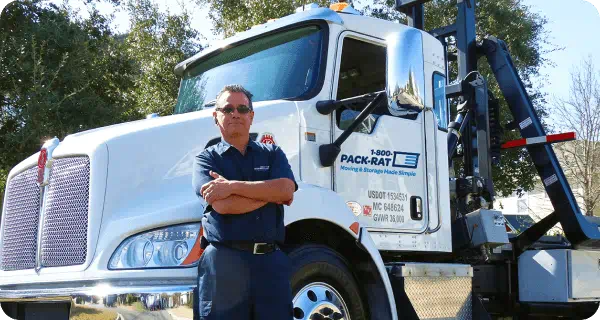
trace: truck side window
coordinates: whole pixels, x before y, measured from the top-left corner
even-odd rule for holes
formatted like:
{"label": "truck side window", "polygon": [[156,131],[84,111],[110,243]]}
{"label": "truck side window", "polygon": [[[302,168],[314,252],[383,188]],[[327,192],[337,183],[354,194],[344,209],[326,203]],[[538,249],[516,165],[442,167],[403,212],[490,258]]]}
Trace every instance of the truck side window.
{"label": "truck side window", "polygon": [[[386,80],[386,47],[370,43],[347,37],[343,42],[337,93],[337,100],[344,99],[378,91],[385,90]],[[368,103],[358,103],[343,107],[336,112],[336,123],[341,130],[345,130],[365,107]],[[388,109],[386,105],[382,104],[354,130],[357,132],[368,134],[372,132],[379,116],[384,115],[389,115]]]}
{"label": "truck side window", "polygon": [[438,128],[446,130],[448,129],[449,118],[449,114],[447,104],[445,89],[446,82],[446,78],[442,74],[438,73],[433,73],[433,88],[434,110],[435,114],[437,118],[438,124]]}

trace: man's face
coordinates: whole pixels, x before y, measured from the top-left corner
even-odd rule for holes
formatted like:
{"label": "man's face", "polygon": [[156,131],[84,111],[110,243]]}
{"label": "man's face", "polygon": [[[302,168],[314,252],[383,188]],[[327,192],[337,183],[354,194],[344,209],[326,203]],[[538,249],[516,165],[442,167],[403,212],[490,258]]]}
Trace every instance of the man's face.
{"label": "man's face", "polygon": [[[254,115],[253,111],[243,114],[238,111],[238,109],[248,108],[250,103],[245,94],[240,92],[224,92],[217,102],[215,111],[213,113],[213,117],[217,120],[217,124],[223,136],[229,138],[236,138],[242,135],[248,135],[250,130]],[[226,110],[233,108],[233,113],[226,113]]]}

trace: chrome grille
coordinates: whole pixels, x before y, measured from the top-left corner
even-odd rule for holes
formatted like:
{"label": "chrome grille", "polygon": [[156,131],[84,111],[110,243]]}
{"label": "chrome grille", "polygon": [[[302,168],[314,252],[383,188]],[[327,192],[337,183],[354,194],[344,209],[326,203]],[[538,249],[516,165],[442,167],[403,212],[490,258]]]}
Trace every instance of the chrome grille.
{"label": "chrome grille", "polygon": [[33,167],[13,177],[9,182],[6,191],[6,198],[4,214],[4,229],[2,237],[2,246],[1,269],[6,271],[28,269],[34,268],[35,264],[35,258],[37,247],[40,201],[40,189],[37,184],[37,167]]}
{"label": "chrome grille", "polygon": [[41,245],[42,251],[42,266],[49,267],[66,266],[83,264],[86,258],[87,249],[88,212],[89,196],[90,162],[88,157],[57,158],[52,166],[45,206],[45,215],[43,224]]}

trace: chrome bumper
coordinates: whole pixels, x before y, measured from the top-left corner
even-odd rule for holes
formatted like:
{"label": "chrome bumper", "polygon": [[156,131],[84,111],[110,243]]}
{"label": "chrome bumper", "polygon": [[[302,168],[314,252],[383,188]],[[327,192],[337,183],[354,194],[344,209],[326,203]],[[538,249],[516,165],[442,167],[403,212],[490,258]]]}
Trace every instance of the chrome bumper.
{"label": "chrome bumper", "polygon": [[147,284],[137,283],[98,283],[90,284],[80,283],[76,287],[44,288],[0,288],[0,302],[4,303],[71,303],[69,319],[114,319],[119,320],[140,319],[163,319],[182,320],[193,319],[193,291],[196,287],[196,283],[182,282],[166,282]]}

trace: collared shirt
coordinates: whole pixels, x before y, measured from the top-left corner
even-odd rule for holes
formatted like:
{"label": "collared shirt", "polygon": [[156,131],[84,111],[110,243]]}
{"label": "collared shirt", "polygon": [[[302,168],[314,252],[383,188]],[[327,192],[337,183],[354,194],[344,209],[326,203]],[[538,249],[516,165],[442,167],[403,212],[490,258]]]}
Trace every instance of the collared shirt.
{"label": "collared shirt", "polygon": [[223,140],[221,142],[204,150],[195,157],[192,184],[197,195],[204,203],[206,207],[202,220],[205,236],[209,242],[243,241],[256,242],[283,242],[285,237],[285,231],[283,219],[284,215],[283,205],[269,203],[251,212],[237,215],[221,214],[205,203],[200,192],[202,185],[214,179],[208,174],[212,170],[228,180],[247,181],[262,181],[280,178],[289,178],[296,184],[291,168],[284,153],[278,146],[260,143],[250,140],[244,156],[234,147]]}

